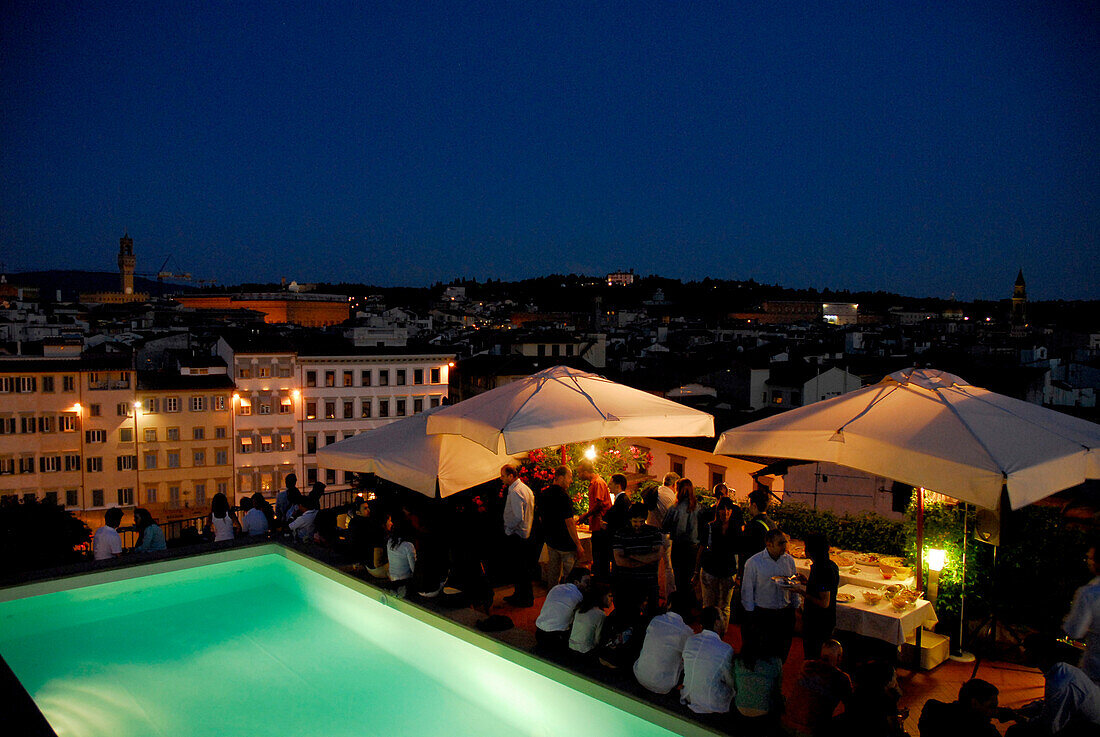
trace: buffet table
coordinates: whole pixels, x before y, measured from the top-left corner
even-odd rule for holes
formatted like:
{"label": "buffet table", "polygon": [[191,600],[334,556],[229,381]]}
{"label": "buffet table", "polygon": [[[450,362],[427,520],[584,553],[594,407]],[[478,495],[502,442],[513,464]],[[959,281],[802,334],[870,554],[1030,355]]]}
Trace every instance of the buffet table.
{"label": "buffet table", "polygon": [[894,608],[888,597],[873,605],[867,603],[863,597],[863,592],[870,591],[881,593],[881,586],[868,587],[849,584],[843,584],[837,594],[850,594],[856,598],[848,603],[837,602],[837,616],[836,629],[853,632],[860,635],[877,639],[899,646],[905,643],[907,637],[922,627],[931,629],[939,620],[930,602],[922,599],[900,611]]}
{"label": "buffet table", "polygon": [[[872,565],[858,565],[839,568],[839,577],[841,585],[848,584],[875,589],[880,589],[891,584],[899,584],[906,588],[913,588],[915,584],[915,575],[910,575],[906,578],[894,577],[890,579],[884,578],[878,566]],[[795,558],[796,572],[809,579],[811,560],[803,558]]]}

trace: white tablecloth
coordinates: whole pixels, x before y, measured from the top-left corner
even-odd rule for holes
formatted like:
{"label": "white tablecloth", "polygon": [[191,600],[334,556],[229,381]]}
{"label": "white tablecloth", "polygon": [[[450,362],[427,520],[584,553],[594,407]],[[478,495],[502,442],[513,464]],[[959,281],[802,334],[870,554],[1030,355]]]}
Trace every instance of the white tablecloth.
{"label": "white tablecloth", "polygon": [[[857,564],[858,573],[852,573],[850,569],[840,569],[840,584],[849,584],[872,588],[881,588],[891,584],[899,584],[907,588],[912,588],[915,583],[915,576],[912,575],[905,579],[899,579],[895,577],[889,580],[882,577],[881,570],[875,565],[867,565]],[[811,565],[810,559],[801,559],[795,558],[796,572],[808,578]]]}
{"label": "white tablecloth", "polygon": [[[854,632],[861,635],[882,640],[899,646],[905,643],[907,636],[913,633],[919,626],[930,628],[936,624],[938,619],[930,602],[920,599],[916,604],[901,611],[896,610],[885,596],[877,605],[868,605],[861,594],[869,588],[846,584],[840,587],[838,593],[850,593],[856,597],[854,601],[846,604],[838,602],[836,629]],[[877,590],[876,586],[869,590]]]}

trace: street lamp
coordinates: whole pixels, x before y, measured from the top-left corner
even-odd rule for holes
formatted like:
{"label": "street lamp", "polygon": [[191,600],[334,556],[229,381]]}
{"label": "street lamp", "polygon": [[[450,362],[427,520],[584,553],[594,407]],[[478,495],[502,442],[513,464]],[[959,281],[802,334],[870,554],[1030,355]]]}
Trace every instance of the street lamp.
{"label": "street lamp", "polygon": [[929,573],[928,587],[929,601],[935,606],[938,593],[938,587],[939,577],[941,572],[945,566],[946,558],[946,552],[941,549],[929,549],[927,552],[927,561]]}

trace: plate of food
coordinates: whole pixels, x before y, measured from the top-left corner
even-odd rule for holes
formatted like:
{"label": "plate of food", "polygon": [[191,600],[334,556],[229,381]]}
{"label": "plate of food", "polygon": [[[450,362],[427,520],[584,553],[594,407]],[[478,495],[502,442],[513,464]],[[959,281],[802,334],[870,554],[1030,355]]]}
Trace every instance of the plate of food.
{"label": "plate of food", "polygon": [[842,592],[837,594],[836,599],[837,603],[850,603],[855,600],[855,596],[850,593]]}
{"label": "plate of food", "polygon": [[868,565],[876,565],[880,562],[881,558],[880,556],[874,553],[859,553],[854,556],[856,561],[861,564]]}
{"label": "plate of food", "polygon": [[893,556],[883,556],[879,558],[879,563],[883,563],[895,568],[904,567],[905,563],[901,557]]}
{"label": "plate of food", "polygon": [[865,591],[861,593],[866,604],[873,606],[881,602],[883,598],[883,594],[878,592],[870,591]]}
{"label": "plate of food", "polygon": [[777,585],[781,588],[790,588],[797,585],[801,582],[797,574],[788,577],[782,576],[772,576],[771,579]]}
{"label": "plate of food", "polygon": [[806,558],[804,543],[798,542],[792,542],[788,545],[788,553],[793,557],[797,559],[802,559]]}
{"label": "plate of food", "polygon": [[842,569],[846,569],[852,567],[856,562],[852,556],[842,553],[837,554],[831,554],[830,557],[837,566]]}

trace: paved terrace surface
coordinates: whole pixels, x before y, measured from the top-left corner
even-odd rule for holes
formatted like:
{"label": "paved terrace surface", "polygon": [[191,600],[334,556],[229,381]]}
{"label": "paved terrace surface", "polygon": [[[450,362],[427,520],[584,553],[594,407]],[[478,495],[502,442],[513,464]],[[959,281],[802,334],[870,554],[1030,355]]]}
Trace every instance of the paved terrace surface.
{"label": "paved terrace surface", "polygon": [[[612,670],[578,656],[553,660],[558,665],[683,717],[705,725],[719,732],[746,736],[787,734],[773,721],[748,719],[734,712],[724,715],[698,715],[680,704],[675,692],[665,695],[653,694],[637,684],[630,669]],[[974,665],[947,661],[930,672],[914,671],[899,666],[898,677],[903,693],[901,706],[911,710],[905,726],[912,737],[919,735],[917,721],[926,700],[954,701],[961,685],[970,678]],[[977,676],[995,685],[1000,691],[1000,705],[1015,709],[1043,696],[1043,678],[1037,669],[991,660],[981,662]],[[492,613],[510,616],[515,626],[511,629],[496,633],[484,633],[514,647],[546,657],[535,649],[534,624],[545,596],[545,589],[536,584],[534,607],[518,609],[505,604],[502,598],[512,592],[511,585],[495,588]],[[21,686],[6,667],[0,667],[0,703],[4,704],[7,723],[25,735],[54,735]],[[220,543],[204,543],[141,556],[124,556],[110,566],[126,566],[214,551],[231,547],[269,543],[267,539],[255,540],[239,539]],[[280,542],[285,545],[368,583],[384,588],[386,583],[375,580],[364,571],[355,571],[345,558],[330,549],[308,544]],[[104,564],[83,563],[61,568],[2,577],[1,587],[104,569]],[[482,615],[469,608],[451,608],[434,599],[415,599],[414,603],[471,629]],[[789,699],[794,693],[794,686],[803,663],[801,638],[796,637],[783,670],[783,693]],[[731,623],[725,638],[738,652],[741,644],[739,628]],[[993,722],[1003,732],[1009,725]]]}

